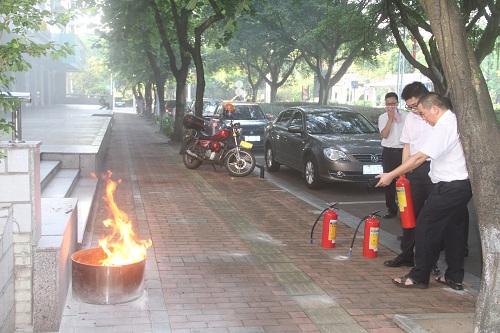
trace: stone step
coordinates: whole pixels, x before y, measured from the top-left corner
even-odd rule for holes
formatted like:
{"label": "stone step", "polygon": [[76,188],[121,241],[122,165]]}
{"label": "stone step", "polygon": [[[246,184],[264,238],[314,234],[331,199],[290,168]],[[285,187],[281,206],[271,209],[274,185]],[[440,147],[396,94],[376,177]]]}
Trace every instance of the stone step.
{"label": "stone step", "polygon": [[65,198],[69,196],[75,185],[78,179],[80,170],[78,169],[63,169],[59,168],[52,176],[42,189],[42,193],[41,194],[42,198]]}
{"label": "stone step", "polygon": [[57,172],[61,166],[61,162],[59,161],[40,161],[40,169],[41,189],[42,189],[47,185]]}
{"label": "stone step", "polygon": [[70,198],[78,198],[78,235],[77,240],[79,244],[82,244],[87,224],[90,221],[95,217],[95,212],[97,207],[98,195],[98,190],[99,180],[96,178],[79,178],[73,190],[69,195]]}
{"label": "stone step", "polygon": [[78,198],[41,198],[41,217],[42,221],[41,236],[34,249],[33,268],[33,317],[34,325],[39,332],[50,332],[58,330],[61,320],[65,302],[71,280],[71,256],[77,249],[77,209]]}

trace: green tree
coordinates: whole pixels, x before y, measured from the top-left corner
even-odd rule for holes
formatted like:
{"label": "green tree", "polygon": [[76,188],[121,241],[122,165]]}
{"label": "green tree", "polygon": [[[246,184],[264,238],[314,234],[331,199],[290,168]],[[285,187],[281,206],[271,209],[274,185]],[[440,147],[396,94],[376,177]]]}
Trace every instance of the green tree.
{"label": "green tree", "polygon": [[248,6],[251,0],[240,1],[234,0],[171,0],[167,1],[149,0],[148,3],[153,11],[154,17],[161,40],[161,44],[164,48],[168,56],[171,71],[176,80],[176,115],[173,140],[178,141],[182,140],[183,130],[182,118],[184,114],[186,97],[185,88],[192,58],[196,68],[197,89],[195,110],[197,115],[201,115],[203,105],[202,101],[205,85],[204,69],[201,52],[205,33],[210,26],[225,19],[226,24],[222,30],[222,36],[217,38],[219,44],[224,44],[230,37],[234,27],[236,17],[242,12],[250,10]]}
{"label": "green tree", "polygon": [[[142,89],[132,89],[136,98],[145,100],[147,108],[145,115],[151,115],[152,111],[153,99],[160,105],[160,111],[164,113],[165,97],[165,83],[169,74],[165,53],[160,46],[160,38],[153,17],[153,12],[138,1],[123,0],[125,1],[109,1],[100,3],[99,7],[103,14],[103,23],[101,36],[102,41],[99,45],[105,49],[108,61],[107,65],[112,70],[114,77],[132,87],[138,87]],[[141,83],[144,83],[145,88],[143,92]],[[156,94],[152,93],[153,86]],[[155,94],[157,98],[153,98]]]}
{"label": "green tree", "polygon": [[500,105],[500,40],[497,40],[496,46],[494,51],[489,55],[485,59],[481,64],[481,68],[486,79],[492,100],[494,104]]}
{"label": "green tree", "polygon": [[[42,8],[45,1],[39,0],[2,0],[0,8],[0,89],[5,94],[0,94],[0,110],[9,111],[17,107],[17,103],[13,99],[7,98],[9,89],[15,80],[12,73],[25,71],[31,68],[30,64],[26,59],[29,57],[39,58],[44,56],[48,56],[55,60],[73,53],[73,49],[68,43],[60,44],[53,42],[41,42],[42,39],[33,38],[33,34],[45,30],[52,25],[59,25],[63,26],[68,23],[72,16],[67,13],[63,14],[51,12]],[[6,133],[10,133],[12,129],[12,125],[3,118],[0,117],[0,134]]]}
{"label": "green tree", "polygon": [[270,86],[270,101],[275,102],[278,89],[283,86],[294,70],[297,63],[301,58],[301,54],[297,50],[296,40],[303,32],[299,31],[293,23],[297,19],[289,9],[290,1],[268,1],[259,5],[256,9],[257,13],[251,17],[246,17],[241,20],[240,28],[229,44],[229,50],[238,58],[241,68],[246,72],[248,81],[253,91],[252,95],[255,100],[260,85],[265,81]]}
{"label": "green tree", "polygon": [[428,17],[435,39],[439,56],[452,101],[457,112],[460,133],[466,156],[468,170],[472,185],[474,201],[477,213],[483,252],[483,270],[481,288],[476,308],[474,333],[497,332],[500,325],[500,311],[498,282],[500,278],[500,254],[497,236],[500,232],[500,220],[495,213],[500,205],[500,189],[498,179],[500,145],[491,143],[500,142],[500,129],[496,119],[486,83],[479,66],[479,58],[467,36],[467,30],[462,21],[462,13],[455,0],[418,0]]}
{"label": "green tree", "polygon": [[239,80],[245,82],[245,73],[241,65],[240,59],[231,48],[230,45],[236,36],[229,43],[227,48],[221,49],[223,48],[217,49],[207,48],[207,53],[204,59],[206,74],[206,81],[207,83],[204,95],[212,98],[229,99],[234,98],[235,82]]}
{"label": "green tree", "polygon": [[[393,35],[400,50],[409,63],[432,81],[436,91],[444,95],[448,95],[448,84],[445,77],[438,48],[432,27],[428,22],[426,14],[418,2],[407,0],[383,0],[382,5]],[[460,6],[459,10],[461,14],[460,20],[467,34],[479,63],[483,61],[486,56],[492,52],[497,38],[500,33],[499,25],[500,19],[500,0],[477,0],[473,1],[454,1]],[[409,38],[416,43],[424,56],[422,61],[415,59],[413,49],[409,48],[404,37],[406,28],[409,33]]]}
{"label": "green tree", "polygon": [[356,59],[370,59],[385,48],[386,38],[386,30],[380,26],[381,15],[371,1],[358,1],[338,0],[332,1],[316,0],[307,2],[293,1],[296,5],[292,8],[301,19],[299,23],[305,33],[298,42],[298,48],[302,53],[306,62],[314,72],[318,81],[320,90],[319,95],[319,105],[327,104],[331,88],[339,81]]}
{"label": "green tree", "polygon": [[110,71],[102,57],[98,57],[92,56],[87,61],[87,67],[81,72],[76,72],[70,73],[70,77],[72,78],[73,88],[76,93],[83,94],[95,94],[108,95],[110,92]]}

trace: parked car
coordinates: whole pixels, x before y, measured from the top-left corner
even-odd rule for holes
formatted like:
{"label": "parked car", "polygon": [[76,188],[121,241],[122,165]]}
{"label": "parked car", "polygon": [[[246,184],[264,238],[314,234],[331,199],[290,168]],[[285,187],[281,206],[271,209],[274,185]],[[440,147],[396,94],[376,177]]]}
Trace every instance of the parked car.
{"label": "parked car", "polygon": [[115,100],[115,107],[125,107],[126,105],[127,104],[123,101],[119,100]]}
{"label": "parked car", "polygon": [[302,172],[308,188],[314,189],[321,188],[324,183],[339,181],[350,182],[365,181],[382,172],[382,156],[381,137],[376,127],[366,118],[361,114],[347,108],[311,105],[290,108],[281,112],[274,121],[265,128],[265,158],[267,171],[277,172],[282,164]]}
{"label": "parked car", "polygon": [[176,105],[176,100],[166,100],[165,103],[165,113],[168,115],[173,115]]}
{"label": "parked car", "polygon": [[[202,117],[207,119],[207,120],[213,116],[214,112],[221,100],[213,99],[207,99],[203,98],[203,104]],[[188,111],[194,113],[195,111],[195,100],[193,100],[190,105],[188,109]]]}
{"label": "parked car", "polygon": [[234,121],[240,123],[242,131],[242,140],[252,143],[254,147],[263,147],[264,141],[264,129],[268,121],[268,119],[258,104],[250,102],[227,101],[219,104],[208,122],[208,127],[205,132],[213,135],[218,130],[226,124],[228,124],[230,120],[225,118],[223,110],[225,104],[230,103],[234,105],[235,111],[232,116]]}

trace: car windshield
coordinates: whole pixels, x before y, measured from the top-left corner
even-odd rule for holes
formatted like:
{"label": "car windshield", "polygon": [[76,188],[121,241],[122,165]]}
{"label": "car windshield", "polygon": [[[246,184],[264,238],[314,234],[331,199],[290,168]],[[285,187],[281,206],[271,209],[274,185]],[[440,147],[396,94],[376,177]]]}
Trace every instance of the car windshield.
{"label": "car windshield", "polygon": [[217,106],[217,103],[215,102],[204,102],[203,112],[213,114]]}
{"label": "car windshield", "polygon": [[324,112],[320,113],[311,113],[307,114],[307,131],[311,134],[353,134],[374,133],[378,132],[374,126],[363,116],[357,113],[341,112]]}
{"label": "car windshield", "polygon": [[266,119],[266,118],[259,106],[255,105],[235,105],[234,120],[261,120]]}

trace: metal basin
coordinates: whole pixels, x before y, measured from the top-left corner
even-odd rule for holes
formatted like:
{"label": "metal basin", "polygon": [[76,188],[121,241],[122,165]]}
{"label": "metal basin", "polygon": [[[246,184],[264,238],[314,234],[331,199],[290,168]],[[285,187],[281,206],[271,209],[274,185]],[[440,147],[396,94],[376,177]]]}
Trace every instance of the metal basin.
{"label": "metal basin", "polygon": [[143,295],[144,291],[144,282],[145,260],[126,265],[118,266],[103,266],[98,263],[107,256],[101,248],[92,248],[76,252],[71,256],[72,262],[72,285],[73,297],[78,300],[86,303],[97,304],[117,304],[129,302],[137,299]]}

